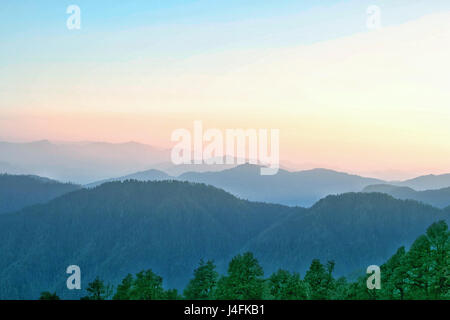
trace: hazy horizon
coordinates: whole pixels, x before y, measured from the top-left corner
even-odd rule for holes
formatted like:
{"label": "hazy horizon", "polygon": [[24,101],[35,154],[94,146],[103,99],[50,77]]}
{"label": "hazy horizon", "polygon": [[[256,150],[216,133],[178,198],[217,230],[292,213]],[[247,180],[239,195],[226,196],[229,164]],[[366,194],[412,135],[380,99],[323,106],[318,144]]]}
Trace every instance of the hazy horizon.
{"label": "hazy horizon", "polygon": [[[298,163],[289,159],[280,159],[280,169],[292,172],[299,171],[305,171],[317,169],[322,169],[345,173],[370,178],[374,178],[390,182],[406,180],[416,178],[420,176],[450,174],[450,172],[425,172],[417,174],[392,170],[381,170],[373,172],[363,172],[347,171],[341,168],[335,167],[330,167],[319,163],[315,164],[311,163]],[[25,145],[30,144],[49,143],[55,145],[66,146],[85,146],[94,144],[100,144],[121,146],[128,145],[138,145],[151,148],[164,153],[165,152],[169,153],[171,149],[156,146],[137,141],[107,142],[109,141],[56,141],[47,139],[37,140],[7,141],[0,139],[0,143],[18,144]],[[119,172],[115,175],[104,177],[105,178],[113,178],[118,177],[122,174],[132,174],[141,171],[156,169],[170,174],[170,169],[168,173],[164,168],[154,166],[157,165],[170,164],[170,160],[168,157],[166,161],[162,161],[145,166],[138,170],[129,169],[124,172]],[[39,174],[44,177],[54,179],[59,179],[51,175]],[[181,172],[189,172],[189,165],[183,165],[187,168]],[[192,171],[196,171],[196,165],[192,164]],[[216,171],[219,169],[211,167],[211,171]],[[207,165],[202,171],[208,171]],[[9,173],[7,172],[2,172],[0,167],[0,173]],[[24,170],[23,174],[28,174]],[[248,159],[246,159],[246,163],[248,163]],[[89,182],[94,182],[95,179]],[[0,163],[2,162],[0,158]]]}

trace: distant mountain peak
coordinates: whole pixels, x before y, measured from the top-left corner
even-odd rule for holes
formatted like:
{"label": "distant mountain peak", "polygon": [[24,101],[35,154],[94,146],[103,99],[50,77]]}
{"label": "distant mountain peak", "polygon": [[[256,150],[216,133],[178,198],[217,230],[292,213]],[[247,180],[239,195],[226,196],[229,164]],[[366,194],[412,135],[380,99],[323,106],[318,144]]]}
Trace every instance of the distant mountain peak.
{"label": "distant mountain peak", "polygon": [[50,141],[45,139],[41,140],[33,141],[25,144],[35,145],[39,145],[43,146],[48,145],[52,145],[54,144]]}
{"label": "distant mountain peak", "polygon": [[373,184],[375,185],[370,185],[366,187],[361,191],[364,192],[380,192],[385,191],[387,192],[395,190],[399,190],[411,192],[418,192],[412,188],[405,186],[397,186],[389,184]]}
{"label": "distant mountain peak", "polygon": [[375,192],[388,194],[398,199],[409,199],[425,203],[439,208],[443,208],[450,205],[450,187],[445,188],[417,191],[414,189],[409,187],[385,184],[380,184],[376,185],[371,185],[364,188],[362,192],[369,193],[373,193]]}

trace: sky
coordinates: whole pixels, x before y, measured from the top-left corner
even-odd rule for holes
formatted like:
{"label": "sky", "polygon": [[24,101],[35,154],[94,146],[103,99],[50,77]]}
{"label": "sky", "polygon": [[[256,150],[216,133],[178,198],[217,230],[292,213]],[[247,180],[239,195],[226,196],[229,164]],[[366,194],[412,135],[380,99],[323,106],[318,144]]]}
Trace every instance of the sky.
{"label": "sky", "polygon": [[[405,178],[421,174],[450,172],[450,62],[450,1],[444,0],[272,1],[261,0],[173,1],[16,1],[2,0],[0,17],[0,140],[21,142],[45,139],[59,141],[97,141],[118,142],[135,141],[162,147],[171,147],[170,134],[178,128],[192,129],[194,120],[201,120],[205,128],[251,128],[280,129],[281,159],[296,169],[323,167],[383,178]],[[68,6],[74,4],[81,9],[81,30],[69,30],[66,25]],[[380,29],[367,28],[368,8],[375,5],[380,9]]]}

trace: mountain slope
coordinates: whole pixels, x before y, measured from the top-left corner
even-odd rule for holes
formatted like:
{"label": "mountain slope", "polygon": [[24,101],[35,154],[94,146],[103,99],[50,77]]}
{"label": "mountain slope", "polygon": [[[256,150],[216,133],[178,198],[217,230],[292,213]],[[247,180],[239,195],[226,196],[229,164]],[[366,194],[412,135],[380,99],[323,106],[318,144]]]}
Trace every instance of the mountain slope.
{"label": "mountain slope", "polygon": [[201,258],[227,260],[252,238],[268,227],[290,215],[301,214],[306,210],[251,202],[240,200],[225,192],[212,187],[179,182],[146,182],[128,181],[107,183],[93,189],[84,189],[65,195],[46,204],[32,207],[15,214],[0,215],[0,282],[9,284],[0,288],[0,298],[35,298],[44,289],[58,290],[64,298],[81,293],[65,290],[65,269],[72,264],[80,265],[85,285],[97,275],[116,284],[129,272],[133,273],[150,268],[164,277],[168,286],[184,287],[194,267]]}
{"label": "mountain slope", "polygon": [[407,187],[402,187],[391,185],[372,185],[363,189],[362,193],[363,192],[369,193],[372,192],[386,193],[398,199],[409,199],[414,200],[428,204],[440,208],[444,208],[450,205],[450,187],[442,189],[434,190],[417,191],[411,188]]}
{"label": "mountain slope", "polygon": [[73,264],[81,266],[84,288],[96,275],[115,285],[127,274],[150,268],[164,277],[167,287],[184,287],[200,258],[216,260],[221,272],[225,271],[227,262],[234,255],[245,250],[252,250],[268,273],[281,267],[304,273],[313,258],[336,260],[336,272],[341,275],[385,261],[401,245],[408,245],[433,222],[442,219],[449,220],[450,212],[441,210],[413,201],[398,200],[381,193],[352,193],[324,198],[309,209],[296,208],[241,200],[223,191],[210,186],[174,181],[149,182],[127,181],[106,183],[93,189],[83,189],[64,195],[45,204],[26,208],[19,212],[0,215],[0,283],[0,298],[36,298],[42,290],[56,291],[64,298],[78,298],[82,293],[65,289],[66,267]]}
{"label": "mountain slope", "polygon": [[269,272],[281,268],[285,268],[299,271],[304,274],[312,259],[317,258],[324,260],[336,260],[336,273],[341,276],[364,268],[372,264],[380,264],[397,250],[401,245],[410,245],[415,238],[424,232],[431,223],[443,219],[449,220],[450,213],[410,200],[398,200],[388,195],[377,193],[350,193],[337,196],[329,196],[321,200],[308,210],[307,214],[300,216],[292,216],[280,223],[273,226],[248,243],[245,249],[254,252]]}
{"label": "mountain slope", "polygon": [[380,180],[357,176],[324,169],[317,169],[305,171],[291,172],[284,170],[280,170],[276,175],[268,176],[264,176],[260,175],[260,167],[255,165],[246,164],[234,168],[218,172],[194,173],[186,173],[179,176],[179,180],[204,183],[223,189],[237,196],[254,201],[260,201],[290,205],[297,205],[307,207],[312,205],[320,199],[328,195],[359,191],[366,186],[383,182]]}
{"label": "mountain slope", "polygon": [[138,172],[132,174],[117,178],[106,179],[85,185],[85,187],[90,188],[95,187],[107,182],[122,181],[122,182],[127,180],[148,181],[174,180],[174,178],[170,176],[165,172],[153,169],[144,171]]}
{"label": "mountain slope", "polygon": [[393,182],[391,184],[399,186],[406,186],[420,191],[436,189],[440,189],[450,187],[450,174],[435,175],[427,175],[414,178],[409,180]]}
{"label": "mountain slope", "polygon": [[71,184],[65,184],[48,179],[35,176],[0,174],[0,214],[19,210],[27,206],[44,203],[62,195],[79,189],[79,186]]}

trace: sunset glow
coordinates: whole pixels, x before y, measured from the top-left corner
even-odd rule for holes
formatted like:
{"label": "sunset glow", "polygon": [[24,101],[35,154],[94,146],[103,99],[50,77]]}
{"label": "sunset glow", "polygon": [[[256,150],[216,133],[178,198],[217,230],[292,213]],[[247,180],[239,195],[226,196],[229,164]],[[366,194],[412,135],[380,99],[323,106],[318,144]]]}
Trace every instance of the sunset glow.
{"label": "sunset glow", "polygon": [[[422,2],[409,6],[391,8],[387,1],[378,1],[386,14],[382,30],[365,30],[365,5],[360,2],[350,10],[347,2],[300,9],[297,13],[280,10],[263,19],[236,18],[224,17],[216,22],[200,21],[143,23],[118,30],[111,21],[95,21],[94,7],[87,2],[79,1],[83,11],[83,28],[76,32],[51,28],[61,21],[51,21],[39,32],[27,29],[36,21],[25,21],[19,26],[24,32],[36,34],[32,43],[14,43],[20,35],[17,30],[8,35],[1,53],[0,100],[0,141],[32,141],[44,139],[55,141],[96,141],[119,142],[134,141],[165,148],[171,148],[170,133],[179,128],[191,129],[194,120],[201,120],[208,128],[280,128],[281,159],[290,170],[323,167],[384,178],[405,178],[421,174],[450,172],[450,63],[450,11],[432,12],[419,15],[414,12]],[[324,17],[310,25],[301,24],[311,11]],[[254,29],[264,29],[268,22],[274,25],[274,33],[263,36]],[[339,25],[339,30],[332,32],[334,19],[348,17],[348,23]],[[388,10],[404,12],[403,19],[392,19]],[[238,27],[248,31],[250,35],[232,34]],[[287,43],[285,37],[300,36]],[[39,41],[39,50],[29,51]]]}

